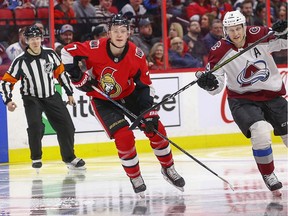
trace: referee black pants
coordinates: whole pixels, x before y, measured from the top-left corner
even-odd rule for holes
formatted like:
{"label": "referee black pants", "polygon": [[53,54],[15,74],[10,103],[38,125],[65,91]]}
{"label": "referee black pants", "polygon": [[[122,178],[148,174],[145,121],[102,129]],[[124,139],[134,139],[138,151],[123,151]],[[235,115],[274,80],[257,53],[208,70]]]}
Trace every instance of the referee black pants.
{"label": "referee black pants", "polygon": [[70,162],[76,158],[74,151],[74,135],[75,129],[70,115],[59,93],[57,91],[53,96],[46,98],[38,98],[30,96],[24,96],[22,97],[24,105],[26,117],[28,125],[27,131],[28,133],[29,146],[32,160],[37,160],[42,158],[42,140],[44,133],[44,125],[42,122],[42,113],[44,112],[51,125],[56,132],[58,141],[59,143],[62,160],[65,162]]}

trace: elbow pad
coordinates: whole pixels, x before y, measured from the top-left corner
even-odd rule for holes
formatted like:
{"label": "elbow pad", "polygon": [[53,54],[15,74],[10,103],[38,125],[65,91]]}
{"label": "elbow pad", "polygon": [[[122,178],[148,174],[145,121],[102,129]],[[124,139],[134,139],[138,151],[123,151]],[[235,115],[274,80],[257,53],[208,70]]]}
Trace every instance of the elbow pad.
{"label": "elbow pad", "polygon": [[76,78],[76,79],[80,77],[81,76],[83,72],[81,70],[78,65],[72,64],[66,64],[65,66],[64,64],[65,70],[71,77],[72,78]]}

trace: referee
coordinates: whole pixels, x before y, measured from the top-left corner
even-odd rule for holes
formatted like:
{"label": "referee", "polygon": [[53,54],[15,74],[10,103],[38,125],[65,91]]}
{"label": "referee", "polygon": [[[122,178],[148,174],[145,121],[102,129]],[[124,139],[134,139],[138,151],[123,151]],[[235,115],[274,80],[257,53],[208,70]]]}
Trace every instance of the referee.
{"label": "referee", "polygon": [[28,127],[27,131],[32,162],[32,167],[38,169],[42,167],[42,140],[44,133],[44,125],[42,122],[42,113],[44,112],[56,133],[60,148],[62,159],[67,165],[68,169],[85,169],[85,162],[81,159],[76,157],[74,153],[74,135],[75,129],[72,120],[66,107],[62,100],[60,94],[56,91],[54,79],[55,77],[65,90],[68,97],[68,103],[72,106],[75,102],[73,96],[73,91],[71,87],[69,78],[59,57],[51,48],[42,47],[43,36],[42,31],[35,25],[26,28],[24,35],[26,39],[27,46],[26,50],[16,57],[8,70],[4,75],[0,84],[0,92],[5,103],[9,111],[13,112],[17,106],[12,99],[12,91],[14,84],[21,79],[21,85],[20,92],[22,96]]}

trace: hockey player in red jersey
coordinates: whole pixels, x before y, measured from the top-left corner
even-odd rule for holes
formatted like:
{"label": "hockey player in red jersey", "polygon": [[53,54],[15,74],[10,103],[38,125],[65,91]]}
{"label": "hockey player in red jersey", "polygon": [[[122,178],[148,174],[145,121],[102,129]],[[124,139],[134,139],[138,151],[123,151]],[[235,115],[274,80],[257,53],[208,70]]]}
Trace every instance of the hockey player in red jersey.
{"label": "hockey player in red jersey", "polygon": [[[129,22],[119,14],[113,17],[108,30],[108,38],[104,38],[97,40],[88,41],[81,43],[72,43],[66,46],[62,50],[61,55],[66,71],[70,74],[72,82],[78,89],[87,92],[87,95],[91,97],[91,104],[96,118],[100,123],[110,138],[114,139],[122,165],[133,186],[135,193],[142,193],[146,190],[146,186],[141,175],[135,144],[135,139],[133,131],[129,130],[129,123],[125,119],[122,110],[117,107],[96,91],[90,86],[93,85],[108,95],[112,99],[120,103],[136,115],[149,108],[153,105],[154,89],[151,82],[145,56],[142,50],[135,46],[132,42],[128,41],[130,30]],[[154,128],[166,137],[166,131],[158,116],[157,111],[152,111],[145,116],[145,124],[139,125],[150,141],[151,146],[162,167],[161,171],[163,175],[163,177],[179,189],[183,190],[185,183],[184,179],[176,172],[170,147],[169,142],[165,140],[153,132]],[[84,58],[88,71],[83,73],[77,64]]]}
{"label": "hockey player in red jersey", "polygon": [[285,87],[280,74],[274,61],[270,53],[276,51],[283,49],[287,49],[287,21],[282,21],[274,24],[272,28],[275,34],[238,57],[234,60],[212,73],[207,71],[212,70],[215,65],[220,64],[259,39],[268,34],[271,29],[267,27],[249,26],[245,26],[245,17],[238,11],[231,12],[227,12],[223,20],[223,28],[225,37],[216,43],[211,49],[208,58],[208,63],[206,69],[207,73],[196,73],[198,80],[197,82],[200,87],[206,90],[212,95],[219,94],[224,87],[225,78],[226,76],[226,88],[228,96],[228,102],[234,120],[242,132],[246,137],[251,139],[253,154],[259,170],[268,189],[272,191],[275,196],[282,196],[279,190],[283,184],[279,181],[274,173],[274,166],[273,155],[271,146],[270,125],[272,125],[275,135],[280,136],[287,148],[288,143],[287,126],[287,100],[282,96],[286,94]]}

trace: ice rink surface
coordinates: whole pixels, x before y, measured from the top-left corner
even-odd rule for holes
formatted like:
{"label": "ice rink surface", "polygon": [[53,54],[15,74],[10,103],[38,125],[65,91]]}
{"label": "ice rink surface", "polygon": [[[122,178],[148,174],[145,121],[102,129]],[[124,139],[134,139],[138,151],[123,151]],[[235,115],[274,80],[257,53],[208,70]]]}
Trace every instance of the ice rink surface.
{"label": "ice rink surface", "polygon": [[[145,199],[138,198],[134,193],[130,182],[124,173],[117,156],[86,159],[87,171],[69,171],[61,161],[45,161],[38,175],[31,167],[31,163],[0,165],[0,216],[51,215],[82,215],[117,216],[139,215],[162,216],[264,216],[287,216],[288,158],[288,149],[283,145],[273,145],[275,169],[276,174],[283,185],[281,198],[275,198],[265,186],[261,176],[256,169],[256,165],[252,156],[251,147],[235,147],[189,150],[188,152],[216,173],[216,176],[182,153],[174,151],[175,168],[185,179],[186,185],[183,193],[172,186],[164,180],[160,172],[160,166],[153,154],[139,154],[140,164],[142,175],[147,186]],[[225,179],[234,186],[235,192],[224,182],[217,175]]]}

